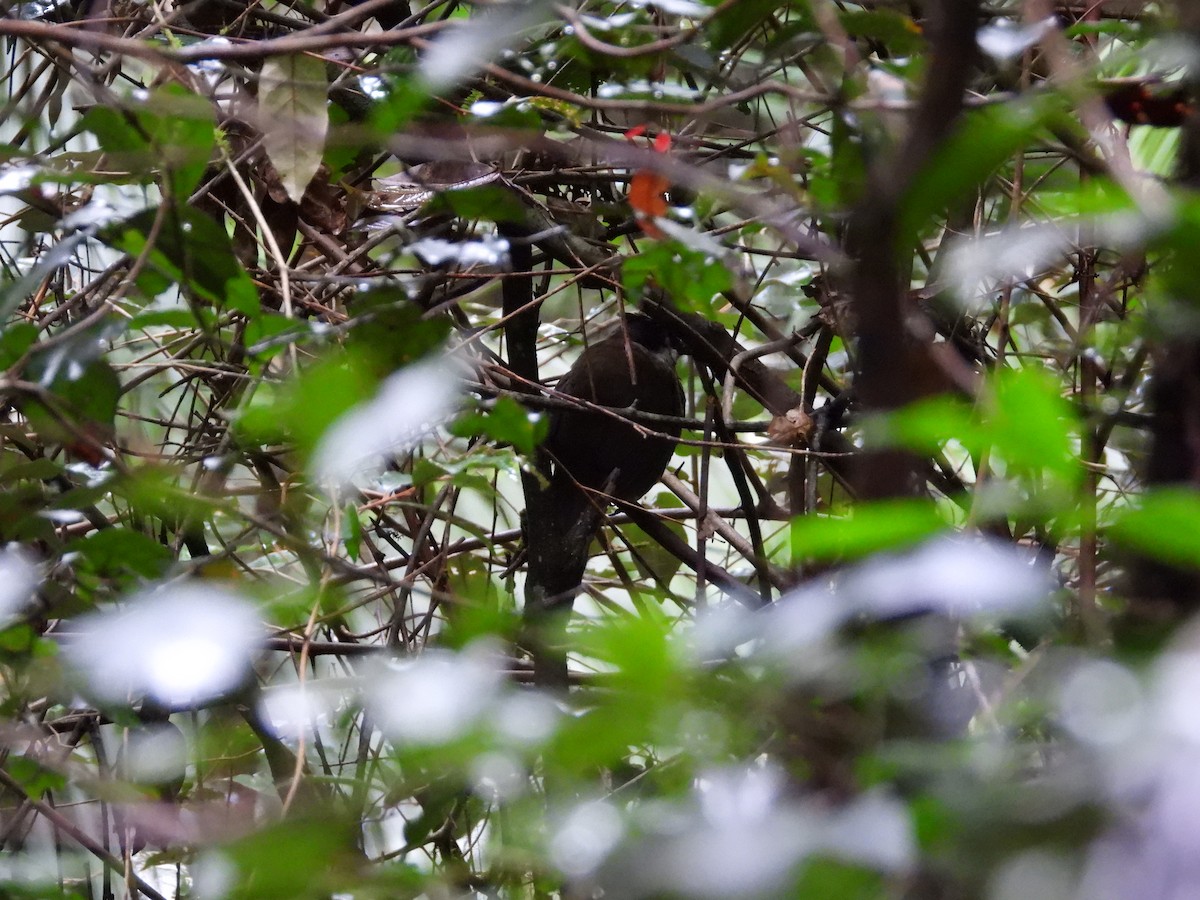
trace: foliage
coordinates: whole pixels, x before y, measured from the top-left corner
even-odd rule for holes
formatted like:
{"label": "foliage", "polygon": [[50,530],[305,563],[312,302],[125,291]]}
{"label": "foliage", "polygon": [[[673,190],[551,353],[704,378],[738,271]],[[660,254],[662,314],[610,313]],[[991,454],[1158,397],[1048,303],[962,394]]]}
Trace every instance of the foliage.
{"label": "foliage", "polygon": [[[1190,83],[1177,43],[1200,32],[1185,4],[1057,3],[1057,17],[1021,16],[1044,5],[734,0],[476,4],[455,2],[71,4],[40,0],[3,6],[6,93],[0,137],[0,839],[4,896],[187,896],[1176,897],[1196,894],[1196,609],[1200,588],[1200,338]],[[513,375],[520,312],[508,305],[515,287],[537,303],[537,366],[549,386],[602,324],[641,304],[680,327],[689,421],[668,484],[641,501],[666,527],[623,511],[606,516],[568,632],[573,687],[567,695],[535,686],[522,619],[522,509],[554,396]]]}

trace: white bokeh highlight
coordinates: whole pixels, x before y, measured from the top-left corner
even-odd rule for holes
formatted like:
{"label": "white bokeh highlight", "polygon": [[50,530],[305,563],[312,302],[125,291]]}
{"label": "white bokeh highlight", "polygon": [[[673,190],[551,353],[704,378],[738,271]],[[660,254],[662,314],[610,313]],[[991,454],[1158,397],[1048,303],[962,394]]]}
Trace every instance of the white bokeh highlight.
{"label": "white bokeh highlight", "polygon": [[442,650],[429,650],[414,659],[390,662],[381,666],[366,682],[366,701],[373,720],[383,733],[393,740],[429,745],[446,743],[461,738],[480,725],[501,695],[504,683],[497,656],[489,645],[478,645],[459,653]]}
{"label": "white bokeh highlight", "polygon": [[1038,21],[1024,24],[1007,19],[998,19],[982,27],[977,31],[976,40],[981,51],[998,62],[1007,62],[1013,60],[1026,50],[1036,45],[1049,31],[1057,26],[1057,22],[1052,16]]}
{"label": "white bokeh highlight", "polygon": [[908,551],[875,555],[832,576],[815,579],[785,594],[777,603],[755,613],[729,604],[704,613],[690,637],[691,652],[697,663],[741,652],[766,661],[778,661],[796,670],[819,670],[829,662],[820,651],[846,623],[855,618],[890,619],[928,613],[982,625],[1006,618],[1026,618],[1045,612],[1058,585],[1050,570],[1028,549],[986,536],[959,535],[936,537]]}
{"label": "white bokeh highlight", "polygon": [[0,551],[0,628],[8,627],[29,605],[41,580],[41,568],[33,559],[31,555],[16,544],[11,544]]}
{"label": "white bokeh highlight", "polygon": [[147,698],[168,708],[189,708],[216,699],[241,687],[251,676],[253,663],[266,633],[253,603],[225,589],[202,583],[176,583],[135,594],[123,607],[101,611],[79,618],[70,630],[77,634],[64,645],[63,654],[88,694],[104,702],[122,703]]}
{"label": "white bokeh highlight", "polygon": [[434,91],[449,88],[473,74],[495,58],[504,50],[521,39],[522,33],[549,20],[552,13],[551,4],[543,0],[532,0],[532,2],[502,4],[442,32],[431,41],[420,62],[419,72],[426,85]]}
{"label": "white bokeh highlight", "polygon": [[596,878],[607,897],[630,898],[663,894],[707,900],[783,897],[802,865],[812,855],[825,855],[888,873],[901,874],[916,864],[916,841],[905,804],[882,793],[868,793],[838,807],[789,795],[787,780],[780,771],[764,765],[713,770],[699,779],[689,799],[673,808],[645,812],[626,828],[630,835],[597,870]]}
{"label": "white bokeh highlight", "polygon": [[412,364],[386,379],[375,397],[354,407],[340,417],[323,435],[314,453],[311,467],[318,480],[336,490],[347,485],[359,484],[382,471],[389,459],[410,449],[431,430],[452,416],[457,407],[461,392],[459,378],[452,364],[446,359],[435,359]]}

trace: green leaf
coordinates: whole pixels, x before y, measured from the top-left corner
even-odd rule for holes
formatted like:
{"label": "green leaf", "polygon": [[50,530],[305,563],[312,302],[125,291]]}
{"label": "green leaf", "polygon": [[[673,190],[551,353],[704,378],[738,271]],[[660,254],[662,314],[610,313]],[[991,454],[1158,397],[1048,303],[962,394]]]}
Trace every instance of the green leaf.
{"label": "green leaf", "polygon": [[1163,562],[1200,569],[1200,492],[1186,488],[1160,488],[1146,493],[1134,507],[1119,515],[1108,530],[1109,537],[1116,544],[1138,551]]}
{"label": "green leaf", "polygon": [[[857,203],[865,189],[867,167],[862,135],[857,122],[851,120],[846,113],[835,109],[831,124],[831,155],[828,170],[836,190],[833,194],[837,204],[847,206]],[[817,189],[818,195],[827,194],[827,190]]]}
{"label": "green leaf", "polygon": [[57,461],[44,458],[0,467],[0,484],[11,482],[20,482],[43,481],[58,477],[64,473],[64,467]]}
{"label": "green leaf", "polygon": [[33,398],[25,406],[25,411],[33,427],[44,439],[73,446],[82,451],[84,446],[78,442],[91,438],[102,440],[113,431],[122,386],[118,377],[110,365],[100,358],[86,362],[69,364],[62,367],[47,386],[55,401],[48,404]]}
{"label": "green leaf", "polygon": [[626,699],[624,693],[616,693],[580,715],[567,718],[552,739],[545,755],[546,766],[574,777],[595,767],[610,767],[622,761],[627,755],[630,747],[642,743],[648,737],[652,716],[662,699],[651,694],[639,694],[637,698],[652,701],[647,703],[621,703],[616,701]]}
{"label": "green leaf", "polygon": [[173,530],[185,520],[202,520],[210,517],[219,506],[216,502],[198,493],[180,486],[178,473],[164,467],[148,465],[132,471],[114,480],[110,485],[113,495],[124,498],[134,509],[134,515],[156,517]]}
{"label": "green leaf", "polygon": [[438,194],[423,207],[423,214],[449,213],[460,217],[495,222],[525,222],[526,210],[519,198],[507,188],[491,184],[445,191]]}
{"label": "green leaf", "polygon": [[152,180],[154,173],[161,171],[167,174],[170,195],[185,201],[199,183],[216,147],[215,115],[211,102],[174,82],[158,86],[141,103],[133,103],[125,110],[99,105],[87,110],[81,121],[82,128],[96,136],[107,157],[109,166],[127,170],[142,182]]}
{"label": "green leaf", "polygon": [[39,329],[31,323],[25,322],[16,322],[9,325],[0,332],[0,371],[6,370],[24,356],[37,340],[39,335]]}
{"label": "green leaf", "polygon": [[[1176,202],[1173,209],[1174,217],[1169,227],[1156,237],[1152,245],[1155,249],[1163,251],[1164,257],[1154,271],[1155,278],[1163,291],[1179,302],[1180,307],[1194,309],[1198,303],[1195,286],[1200,278],[1200,255],[1194,251],[1200,239],[1200,203],[1190,197]],[[1162,312],[1156,324],[1160,327],[1171,328],[1183,327],[1193,331],[1195,326],[1190,322],[1171,318],[1179,316],[1180,311],[1168,308]]]}
{"label": "green leaf", "polygon": [[7,774],[22,787],[27,795],[38,800],[45,792],[64,789],[67,783],[65,776],[46,768],[34,760],[26,756],[11,755],[6,757],[4,767]]}
{"label": "green leaf", "polygon": [[299,203],[307,187],[321,164],[329,121],[327,104],[328,84],[324,60],[317,56],[301,53],[270,57],[263,64],[260,76],[258,100],[263,132],[264,147],[281,180],[288,195],[293,201]]}
{"label": "green leaf", "polygon": [[671,642],[672,620],[646,607],[639,616],[624,616],[608,619],[584,630],[580,639],[581,649],[589,655],[603,661],[612,671],[612,684],[625,695],[626,702],[632,696],[651,697],[653,702],[668,702],[681,689],[682,669]]}
{"label": "green leaf", "polygon": [[297,378],[282,385],[262,384],[253,394],[248,405],[239,412],[236,427],[240,438],[253,443],[270,443],[285,439],[295,441],[303,451],[311,451],[325,431],[343,414],[366,397],[372,396],[378,384],[370,359],[361,353],[347,352],[327,357],[301,373]]}
{"label": "green leaf", "polygon": [[841,22],[850,38],[865,38],[887,45],[890,56],[906,57],[919,52],[925,47],[925,38],[920,28],[911,17],[894,10],[877,9],[873,10],[854,10],[840,13]]}
{"label": "green leaf", "polygon": [[679,305],[701,313],[714,314],[714,298],[733,287],[733,276],[723,262],[700,251],[689,248],[675,241],[651,245],[641,254],[628,258],[622,266],[623,285],[630,298],[639,298],[648,280],[656,281]]}
{"label": "green leaf", "polygon": [[[1095,216],[1135,211],[1135,203],[1121,186],[1104,177],[1092,177],[1084,181],[1062,186],[1061,190],[1046,189],[1039,193],[1039,202],[1048,217],[1070,217]],[[1026,177],[1031,177],[1027,170]]]}
{"label": "green leaf", "polygon": [[533,453],[537,445],[544,439],[548,425],[546,417],[532,413],[510,397],[501,397],[487,411],[471,412],[460,416],[450,427],[450,433],[460,437],[485,436],[498,442],[511,444],[522,454],[529,455]]}
{"label": "green leaf", "polygon": [[189,329],[195,326],[196,318],[191,312],[185,309],[168,309],[164,310],[153,310],[137,314],[130,322],[131,329],[139,329],[161,327],[169,327],[177,329]]}
{"label": "green leaf", "polygon": [[516,131],[529,131],[531,138],[544,130],[541,116],[533,106],[523,101],[515,104],[507,103],[498,108],[473,105],[470,110],[474,123],[484,127],[508,129]]}
{"label": "green leaf", "polygon": [[968,112],[955,131],[938,149],[910,185],[901,207],[899,234],[902,238],[898,251],[906,253],[921,229],[951,204],[969,195],[1007,160],[1031,142],[1047,123],[1061,114],[1059,101],[1052,99],[999,104]]}
{"label": "green leaf", "polygon": [[95,359],[80,369],[68,365],[61,377],[52,384],[52,391],[64,401],[69,412],[83,421],[96,423],[111,428],[115,423],[115,417],[121,392],[121,383],[114,369],[103,359]]}
{"label": "green leaf", "polygon": [[201,181],[212,159],[216,146],[215,112],[210,102],[177,83],[166,83],[152,91],[139,118],[149,134],[156,156],[156,164],[161,164],[169,175],[173,196],[185,203]]}
{"label": "green leaf", "polygon": [[161,577],[173,560],[173,555],[169,548],[144,534],[121,527],[115,527],[95,532],[68,545],[67,551],[78,553],[92,572],[103,577],[116,576],[129,571],[148,579]]}
{"label": "green leaf", "polygon": [[450,329],[449,319],[444,316],[430,317],[409,298],[404,288],[397,286],[374,289],[360,294],[353,301],[357,323],[345,342],[349,351],[371,361],[376,376],[381,378],[443,346]]}
{"label": "green leaf", "polygon": [[151,235],[156,237],[147,257],[147,266],[169,281],[177,283],[187,291],[221,309],[232,309],[254,318],[261,309],[256,287],[235,256],[228,235],[213,218],[192,207],[178,210],[166,210],[162,223],[158,222],[159,210],[146,210],[109,229],[104,237],[113,246],[135,257],[145,252]]}
{"label": "green leaf", "polygon": [[991,404],[986,407],[981,426],[982,435],[1008,463],[1022,471],[1050,473],[1066,483],[1075,483],[1082,474],[1076,451],[1080,430],[1077,414],[1061,396],[1059,384],[1043,371],[1035,367],[1003,370],[995,380]]}
{"label": "green leaf", "polygon": [[1074,409],[1061,397],[1058,383],[1041,369],[1032,367],[997,371],[978,408],[973,410],[959,399],[937,396],[867,423],[865,431],[873,442],[894,446],[902,446],[924,454],[939,451],[947,441],[956,440],[974,454],[991,451],[1010,466],[1010,474],[1051,476],[1063,486],[1074,485],[1083,473],[1076,454],[1081,426]]}
{"label": "green leaf", "polygon": [[711,48],[715,51],[723,51],[732,46],[754,29],[758,27],[778,8],[785,5],[777,0],[740,0],[735,4],[730,4],[711,21],[708,30]]}
{"label": "green leaf", "polygon": [[0,629],[0,657],[15,657],[27,659],[29,655],[34,652],[41,639],[30,625],[23,623],[19,623]]}
{"label": "green leaf", "polygon": [[353,852],[353,837],[349,829],[327,814],[319,818],[290,820],[273,825],[241,838],[221,850],[221,855],[237,875],[231,882],[227,896],[233,900],[274,900],[281,897],[299,898],[324,896],[344,888],[362,859]]}
{"label": "green leaf", "polygon": [[422,457],[414,462],[412,473],[413,486],[422,487],[436,482],[448,475],[447,469],[426,458]]}
{"label": "green leaf", "polygon": [[972,450],[978,449],[984,442],[973,409],[959,398],[942,395],[919,401],[886,416],[872,420],[865,425],[864,430],[872,442],[883,445],[903,447],[925,455],[939,452],[948,441],[956,440]]}
{"label": "green leaf", "polygon": [[877,551],[901,548],[921,541],[945,529],[947,525],[931,502],[918,500],[896,500],[856,505],[848,517],[842,518],[812,515],[794,518],[790,525],[791,556],[794,564],[815,560],[842,560],[858,558]]}
{"label": "green leaf", "polygon": [[532,109],[543,110],[563,118],[573,128],[578,128],[586,118],[584,111],[578,106],[565,100],[545,97],[532,97],[522,101]]}
{"label": "green leaf", "polygon": [[92,133],[112,163],[121,164],[143,163],[148,161],[151,149],[149,138],[134,117],[124,115],[120,109],[104,105],[96,105],[87,110],[81,118],[80,123],[82,130]]}
{"label": "green leaf", "polygon": [[889,891],[885,885],[884,876],[868,868],[855,866],[840,860],[817,857],[808,862],[796,884],[792,896],[799,897],[835,897],[839,900],[877,900],[888,895]]}
{"label": "green leaf", "polygon": [[286,349],[291,344],[299,344],[306,340],[313,340],[320,330],[315,322],[290,318],[280,313],[264,311],[247,323],[244,339],[247,346],[247,351],[261,366]]}
{"label": "green leaf", "polygon": [[[677,555],[668,551],[658,541],[651,538],[639,527],[630,525],[623,528],[622,533],[633,547],[633,562],[642,578],[645,588],[652,588],[659,583],[668,587],[674,577],[684,565]],[[674,532],[682,542],[687,543],[686,530],[682,523],[667,518],[662,524],[668,530]],[[676,504],[667,502],[670,507]]]}
{"label": "green leaf", "polygon": [[364,528],[355,503],[351,502],[346,504],[343,512],[342,529],[342,536],[347,555],[353,562],[358,562],[360,558],[360,551],[364,533]]}
{"label": "green leaf", "polygon": [[372,106],[370,117],[371,127],[383,138],[387,138],[399,131],[431,103],[432,96],[428,88],[414,78],[394,81],[386,98]]}

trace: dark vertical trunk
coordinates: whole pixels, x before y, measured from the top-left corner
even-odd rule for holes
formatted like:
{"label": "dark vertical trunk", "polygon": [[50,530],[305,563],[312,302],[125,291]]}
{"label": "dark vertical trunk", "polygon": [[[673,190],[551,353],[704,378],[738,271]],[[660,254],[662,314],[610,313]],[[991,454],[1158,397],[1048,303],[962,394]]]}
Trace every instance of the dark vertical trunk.
{"label": "dark vertical trunk", "polygon": [[[847,232],[847,249],[852,261],[846,282],[851,292],[857,337],[858,369],[854,387],[864,411],[885,413],[901,408],[922,396],[922,370],[928,363],[926,347],[909,326],[909,317],[916,312],[906,306],[911,235],[901,234],[900,216],[916,175],[933,159],[937,149],[955,126],[962,110],[962,101],[976,57],[975,34],[978,22],[978,3],[973,0],[934,0],[928,4],[927,30],[932,45],[928,76],[906,138],[893,152],[872,164],[867,191],[852,214]],[[867,448],[856,487],[863,500],[910,495],[919,489],[920,460],[912,453],[889,448]]]}
{"label": "dark vertical trunk", "polygon": [[[1171,335],[1164,334],[1153,351],[1153,367],[1149,397],[1151,446],[1145,472],[1147,488],[1171,486],[1200,488],[1200,334],[1185,328]],[[1182,569],[1146,558],[1138,558],[1131,567],[1129,589],[1132,617],[1139,625],[1170,625],[1200,608],[1200,574],[1192,569]],[[1200,113],[1192,112],[1183,125],[1178,176],[1182,185],[1200,190]],[[1186,0],[1175,3],[1180,25],[1194,43],[1200,39],[1200,4]],[[1169,301],[1185,310],[1194,309],[1200,299],[1200,286],[1192,296],[1172,296]],[[1194,97],[1200,80],[1193,72],[1190,88]],[[1180,321],[1191,321],[1189,316],[1179,315]],[[1180,279],[1170,279],[1176,286]],[[1170,258],[1163,263],[1172,266]]]}

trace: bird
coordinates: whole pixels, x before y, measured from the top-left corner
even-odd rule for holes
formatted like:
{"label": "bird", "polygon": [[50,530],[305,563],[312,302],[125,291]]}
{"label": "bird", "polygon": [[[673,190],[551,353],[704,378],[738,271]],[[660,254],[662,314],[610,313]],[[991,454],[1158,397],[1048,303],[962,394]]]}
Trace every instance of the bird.
{"label": "bird", "polygon": [[[543,445],[552,459],[551,489],[565,498],[588,500],[580,487],[626,501],[637,501],[658,482],[674,453],[681,429],[679,423],[661,422],[634,423],[615,414],[580,405],[572,408],[555,407],[550,413],[548,434]],[[666,329],[645,314],[630,312],[624,316],[624,328],[588,347],[558,383],[555,391],[564,398],[575,398],[600,407],[679,418],[684,413],[684,392],[675,367],[677,353]]]}
{"label": "bird", "polygon": [[566,621],[586,570],[591,543],[610,500],[636,502],[660,479],[672,457],[681,431],[678,421],[634,423],[617,412],[629,410],[679,419],[684,411],[684,392],[675,368],[676,352],[667,332],[645,314],[630,312],[623,317],[624,327],[588,347],[555,386],[558,397],[587,402],[552,408],[538,467],[546,477],[544,487],[527,496],[528,505],[523,520],[529,564],[525,587],[525,645],[530,649],[536,685],[566,691],[569,682],[565,647]]}

